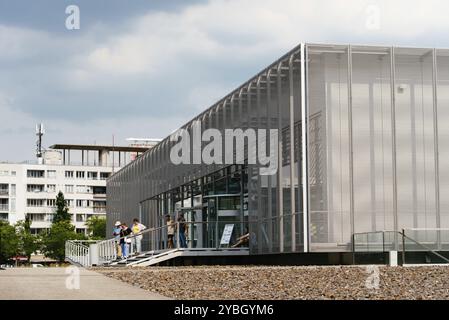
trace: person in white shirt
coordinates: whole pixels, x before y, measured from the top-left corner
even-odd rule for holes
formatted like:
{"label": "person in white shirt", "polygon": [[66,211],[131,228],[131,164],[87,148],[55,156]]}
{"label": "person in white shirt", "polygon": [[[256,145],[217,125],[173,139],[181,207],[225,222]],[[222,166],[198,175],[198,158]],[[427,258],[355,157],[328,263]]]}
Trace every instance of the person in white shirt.
{"label": "person in white shirt", "polygon": [[173,218],[169,215],[166,215],[167,233],[167,242],[169,250],[174,248],[174,239],[176,228],[176,223]]}
{"label": "person in white shirt", "polygon": [[134,236],[133,239],[133,251],[137,254],[141,253],[141,244],[143,236],[142,236],[141,232],[146,229],[146,225],[141,224],[137,218],[133,219],[132,231]]}

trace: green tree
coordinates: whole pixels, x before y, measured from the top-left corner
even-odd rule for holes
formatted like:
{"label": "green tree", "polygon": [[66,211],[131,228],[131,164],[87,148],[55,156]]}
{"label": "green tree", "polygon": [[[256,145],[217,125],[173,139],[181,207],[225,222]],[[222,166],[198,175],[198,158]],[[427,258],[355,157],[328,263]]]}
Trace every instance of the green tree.
{"label": "green tree", "polygon": [[18,221],[15,226],[16,233],[18,237],[19,243],[19,252],[23,255],[27,257],[27,262],[30,263],[31,255],[40,249],[41,245],[41,240],[39,236],[31,234],[30,225],[32,224],[28,216],[25,221]]}
{"label": "green tree", "polygon": [[106,237],[106,219],[103,217],[96,216],[92,216],[92,217],[88,219],[86,223],[88,232],[89,233],[91,238],[96,240],[105,239]]}
{"label": "green tree", "polygon": [[63,220],[62,221],[54,222],[53,223],[48,233],[43,236],[43,242],[42,240],[43,248],[43,252],[45,256],[56,260],[62,263],[65,259],[65,244],[67,240],[81,240],[85,239],[84,234],[77,234],[75,231],[75,227],[69,222],[71,221]]}
{"label": "green tree", "polygon": [[14,226],[11,226],[8,222],[4,221],[0,221],[0,263],[4,263],[16,256],[19,250],[19,239],[16,233]]}
{"label": "green tree", "polygon": [[56,211],[53,219],[53,223],[56,223],[62,221],[69,221],[70,223],[71,218],[68,207],[63,194],[60,190],[56,198]]}

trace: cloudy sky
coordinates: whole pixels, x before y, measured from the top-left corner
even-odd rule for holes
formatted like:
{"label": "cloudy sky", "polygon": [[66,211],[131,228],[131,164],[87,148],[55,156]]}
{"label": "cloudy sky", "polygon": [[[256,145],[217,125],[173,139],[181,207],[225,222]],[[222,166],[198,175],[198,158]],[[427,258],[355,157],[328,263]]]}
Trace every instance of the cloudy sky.
{"label": "cloudy sky", "polygon": [[[43,122],[48,130],[44,140],[45,147],[55,143],[111,143],[114,134],[117,144],[126,144],[126,137],[141,137],[162,138],[222,97],[301,41],[314,42],[349,43],[442,47],[449,47],[449,1],[396,1],[331,0],[234,0],[185,1],[179,0],[85,0],[81,1],[45,0],[0,0],[0,161],[20,161],[34,158],[35,141],[34,128],[36,123]],[[68,30],[65,25],[67,5],[77,5],[80,10],[80,30]]]}

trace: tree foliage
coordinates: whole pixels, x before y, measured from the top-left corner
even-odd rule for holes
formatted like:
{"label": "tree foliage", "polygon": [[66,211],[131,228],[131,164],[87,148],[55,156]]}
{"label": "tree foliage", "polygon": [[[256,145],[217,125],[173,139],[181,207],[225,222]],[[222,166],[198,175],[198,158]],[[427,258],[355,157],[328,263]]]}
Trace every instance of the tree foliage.
{"label": "tree foliage", "polygon": [[30,226],[31,222],[28,217],[23,221],[18,221],[15,226],[16,233],[18,237],[19,243],[19,247],[18,249],[21,255],[27,256],[27,262],[29,263],[32,254],[40,250],[41,245],[41,241],[40,236],[31,234]]}
{"label": "tree foliage", "polygon": [[4,263],[16,256],[19,250],[19,239],[16,233],[15,227],[9,224],[9,223],[4,221],[0,221],[0,263]]}
{"label": "tree foliage", "polygon": [[77,234],[75,231],[75,227],[69,222],[71,221],[64,220],[55,222],[54,221],[48,233],[43,236],[43,252],[45,256],[56,260],[62,263],[65,259],[65,244],[67,240],[82,240],[85,238],[83,234]]}
{"label": "tree foliage", "polygon": [[64,195],[60,190],[56,198],[56,211],[53,219],[53,223],[56,223],[62,221],[66,221],[70,222],[71,218],[70,214],[69,213],[69,209],[65,200]]}
{"label": "tree foliage", "polygon": [[103,217],[96,216],[92,216],[92,217],[88,219],[86,223],[88,232],[90,236],[91,239],[99,240],[101,239],[105,239],[106,237],[106,219]]}

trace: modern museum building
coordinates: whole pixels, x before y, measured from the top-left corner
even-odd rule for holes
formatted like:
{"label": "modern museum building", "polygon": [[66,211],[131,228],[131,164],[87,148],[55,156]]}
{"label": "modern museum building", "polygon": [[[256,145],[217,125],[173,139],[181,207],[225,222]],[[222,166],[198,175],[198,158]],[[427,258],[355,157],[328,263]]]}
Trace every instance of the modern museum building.
{"label": "modern museum building", "polygon": [[[449,250],[449,131],[449,50],[444,49],[302,43],[182,126],[179,131],[166,138],[108,179],[107,184],[107,207],[108,231],[117,220],[129,223],[136,217],[154,233],[143,241],[148,250],[166,246],[167,215],[176,221],[182,212],[188,226],[188,248],[222,248],[226,225],[233,225],[225,247],[229,247],[243,235],[248,234],[249,255],[313,252],[352,252],[357,234],[365,236],[365,246],[377,232],[410,230],[409,236],[419,242],[435,244],[440,251]],[[241,133],[242,151],[232,150],[230,163],[227,149],[230,129]],[[274,151],[275,170],[263,170],[266,165],[256,157]],[[217,142],[208,163],[196,155],[210,151],[212,140]],[[215,134],[197,139],[185,139],[214,128]],[[174,154],[190,161],[173,161]],[[175,153],[182,140],[185,148]],[[249,132],[256,132],[257,144],[253,137]],[[229,140],[237,143],[237,134]],[[397,237],[390,240],[397,246]],[[260,140],[268,150],[262,150]]]}

